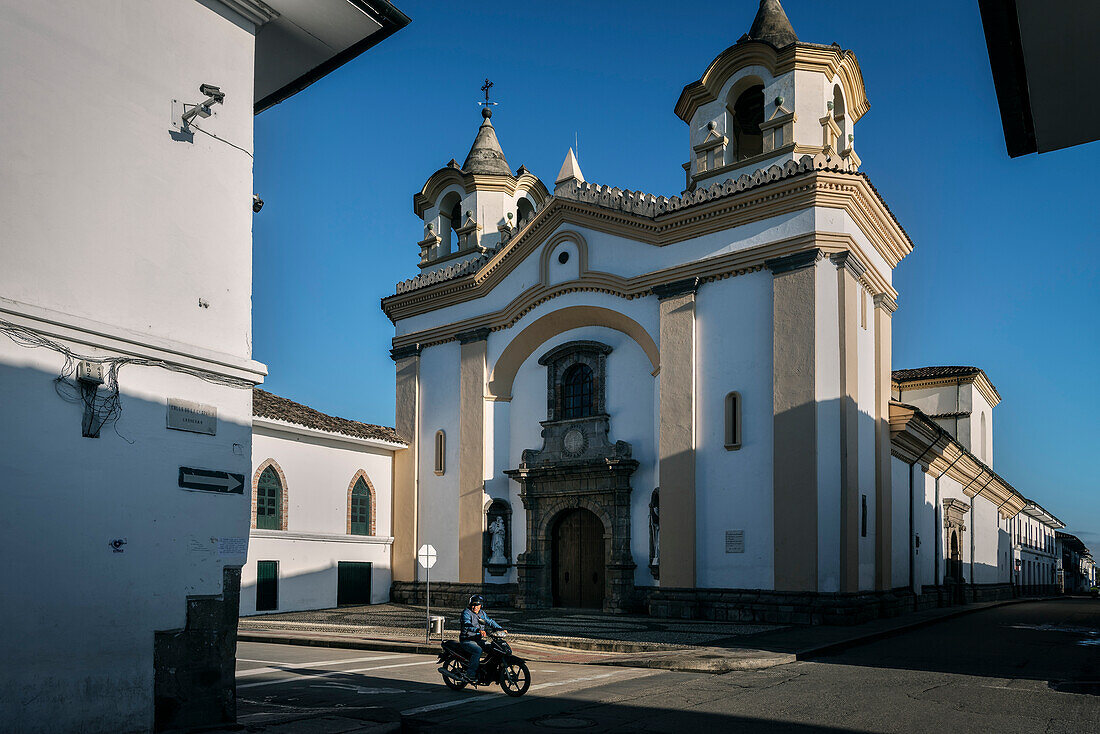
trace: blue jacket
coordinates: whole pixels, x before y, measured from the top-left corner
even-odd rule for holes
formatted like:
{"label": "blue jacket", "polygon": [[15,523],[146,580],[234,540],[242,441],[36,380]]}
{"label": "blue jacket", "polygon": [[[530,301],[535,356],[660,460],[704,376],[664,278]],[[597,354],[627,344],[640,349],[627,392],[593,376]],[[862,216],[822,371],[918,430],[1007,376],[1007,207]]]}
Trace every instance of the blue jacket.
{"label": "blue jacket", "polygon": [[462,614],[462,621],[460,635],[461,641],[481,639],[481,631],[486,627],[495,630],[503,629],[499,624],[485,615],[484,611],[480,611],[476,616],[470,608],[465,608]]}

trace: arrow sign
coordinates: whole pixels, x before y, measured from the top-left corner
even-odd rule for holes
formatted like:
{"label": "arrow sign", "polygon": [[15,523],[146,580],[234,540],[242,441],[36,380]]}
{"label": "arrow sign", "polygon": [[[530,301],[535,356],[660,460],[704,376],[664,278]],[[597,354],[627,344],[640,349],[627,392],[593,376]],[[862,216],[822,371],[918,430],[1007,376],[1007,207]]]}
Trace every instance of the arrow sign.
{"label": "arrow sign", "polygon": [[436,550],[431,544],[423,544],[418,551],[418,558],[420,565],[427,569],[433,568],[437,560],[437,555]]}
{"label": "arrow sign", "polygon": [[223,493],[243,494],[243,488],[245,481],[244,475],[218,471],[214,471],[185,467],[179,467],[179,473],[178,486],[185,489]]}

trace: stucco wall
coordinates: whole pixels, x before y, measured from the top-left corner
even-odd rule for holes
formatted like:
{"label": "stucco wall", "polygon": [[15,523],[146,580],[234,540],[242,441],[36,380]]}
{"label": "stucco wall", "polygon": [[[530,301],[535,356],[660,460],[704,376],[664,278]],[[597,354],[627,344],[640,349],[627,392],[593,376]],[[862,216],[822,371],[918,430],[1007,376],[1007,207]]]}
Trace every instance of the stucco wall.
{"label": "stucco wall", "polygon": [[[251,479],[266,460],[275,460],[286,481],[287,505],[287,530],[251,530],[248,557],[242,572],[241,615],[255,614],[257,560],[278,560],[278,611],[327,608],[337,606],[337,564],[341,561],[368,561],[372,563],[371,603],[388,601],[391,577],[393,449],[368,446],[315,432],[310,435],[266,426],[254,426]],[[348,535],[348,488],[361,469],[374,490],[374,535],[370,537]]]}
{"label": "stucco wall", "polygon": [[[461,438],[458,429],[459,377],[459,344],[455,341],[423,349],[421,357],[420,388],[420,438],[419,473],[420,491],[419,532],[420,544],[432,544],[438,552],[438,561],[431,571],[431,576],[441,581],[458,581],[458,509],[459,447]],[[437,430],[444,430],[446,437],[446,458],[444,474],[435,474],[435,438]],[[425,570],[417,564],[417,579],[424,579]]]}
{"label": "stucco wall", "polygon": [[[696,302],[697,336],[697,445],[696,450],[697,582],[700,587],[774,589],[772,472],[773,452],[772,345],[772,275],[767,270],[706,284],[699,289]],[[740,392],[742,405],[742,447],[732,451],[725,449],[725,395],[732,391]],[[744,530],[744,553],[725,553],[725,531]]]}

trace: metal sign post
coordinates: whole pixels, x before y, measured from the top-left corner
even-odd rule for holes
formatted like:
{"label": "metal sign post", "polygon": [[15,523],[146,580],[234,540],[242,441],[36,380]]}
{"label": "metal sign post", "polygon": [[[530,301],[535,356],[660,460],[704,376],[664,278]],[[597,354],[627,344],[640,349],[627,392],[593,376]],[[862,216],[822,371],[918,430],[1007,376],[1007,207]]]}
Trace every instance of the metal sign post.
{"label": "metal sign post", "polygon": [[435,548],[429,544],[423,544],[418,551],[418,560],[421,566],[426,569],[426,642],[430,641],[431,622],[430,607],[430,568],[435,565],[437,558],[437,554]]}

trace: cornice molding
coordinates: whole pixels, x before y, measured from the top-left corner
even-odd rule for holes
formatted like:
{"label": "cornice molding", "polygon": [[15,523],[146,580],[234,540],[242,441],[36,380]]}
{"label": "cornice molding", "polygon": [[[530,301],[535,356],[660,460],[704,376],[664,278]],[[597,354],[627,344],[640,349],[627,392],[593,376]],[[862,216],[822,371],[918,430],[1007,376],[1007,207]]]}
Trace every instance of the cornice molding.
{"label": "cornice molding", "polygon": [[[629,300],[652,295],[653,287],[689,278],[698,278],[701,284],[764,270],[766,261],[811,248],[817,258],[822,253],[830,254],[847,249],[859,252],[858,245],[850,235],[838,233],[816,233],[796,236],[773,243],[671,267],[632,278],[627,278],[599,271],[587,271],[578,279],[552,285],[537,284],[517,295],[510,303],[500,310],[396,337],[392,340],[395,347],[418,344],[423,348],[453,340],[462,332],[486,326],[494,331],[509,328],[529,312],[545,302],[569,293],[592,292],[612,295]],[[442,308],[468,300],[463,293],[452,293],[449,301],[425,301],[413,315]],[[891,287],[879,279],[868,290]]]}
{"label": "cornice molding", "polygon": [[898,306],[896,299],[887,293],[878,293],[873,298],[873,303],[875,308],[884,310],[888,315],[892,315],[897,310]]}
{"label": "cornice molding", "polygon": [[857,280],[861,280],[868,269],[851,251],[844,251],[830,256],[830,260],[836,265],[838,269],[847,269]]}
{"label": "cornice molding", "polygon": [[397,362],[410,357],[419,357],[422,350],[422,346],[414,341],[408,343],[404,343],[400,346],[395,346],[390,352],[390,356],[393,361]]}
{"label": "cornice molding", "polygon": [[777,50],[768,43],[750,41],[735,44],[721,52],[710,64],[699,79],[684,88],[674,108],[678,117],[689,124],[700,106],[716,100],[730,77],[743,68],[756,65],[765,67],[774,77],[796,70],[816,71],[823,74],[830,80],[837,75],[841,77],[853,122],[857,122],[869,108],[865,87],[860,68],[854,53],[836,46],[823,46],[798,42]]}
{"label": "cornice molding", "polygon": [[699,277],[692,277],[676,281],[660,284],[653,287],[652,291],[659,301],[690,294],[694,295],[697,291],[701,282]]}
{"label": "cornice molding", "polygon": [[974,383],[979,392],[992,408],[997,406],[1002,399],[983,370],[970,375],[938,377],[900,382],[892,379],[892,384],[903,390],[923,389]]}
{"label": "cornice molding", "polygon": [[252,528],[249,532],[249,537],[257,539],[270,539],[302,541],[348,543],[370,545],[392,545],[394,541],[393,536],[373,536],[321,533],[298,531],[268,530]]}
{"label": "cornice molding", "polygon": [[764,264],[765,268],[771,271],[774,276],[814,266],[821,257],[821,249],[812,249],[768,260]]}
{"label": "cornice molding", "polygon": [[[912,250],[911,242],[886,208],[881,199],[863,176],[814,169],[802,175],[788,177],[732,195],[721,197],[652,217],[647,217],[586,202],[554,197],[519,234],[504,245],[474,273],[390,296],[382,300],[383,311],[393,321],[440,307],[422,308],[422,304],[449,304],[452,294],[468,292],[466,299],[481,297],[563,224],[585,227],[659,247],[762,220],[815,207],[837,208],[846,211],[891,268]],[[887,285],[886,289],[875,287],[875,292],[897,293]],[[872,280],[885,284],[884,276],[877,272]],[[860,253],[862,262],[869,261]]]}
{"label": "cornice molding", "polygon": [[259,0],[213,0],[235,12],[259,27],[279,17],[280,13]]}
{"label": "cornice molding", "polygon": [[538,177],[523,168],[518,176],[467,173],[458,168],[446,166],[433,173],[428,179],[421,190],[413,196],[413,204],[416,215],[423,219],[427,210],[435,204],[445,189],[452,185],[461,186],[466,194],[476,191],[499,191],[514,196],[517,191],[527,192],[533,199],[537,209],[541,209],[551,198],[551,194]]}
{"label": "cornice molding", "polygon": [[929,474],[938,479],[946,474],[962,486],[964,494],[969,497],[982,496],[995,505],[1003,518],[1010,518],[1022,511],[1028,502],[1019,492],[936,424],[933,420],[912,406],[891,402],[889,419],[892,453],[911,465],[919,460]]}

